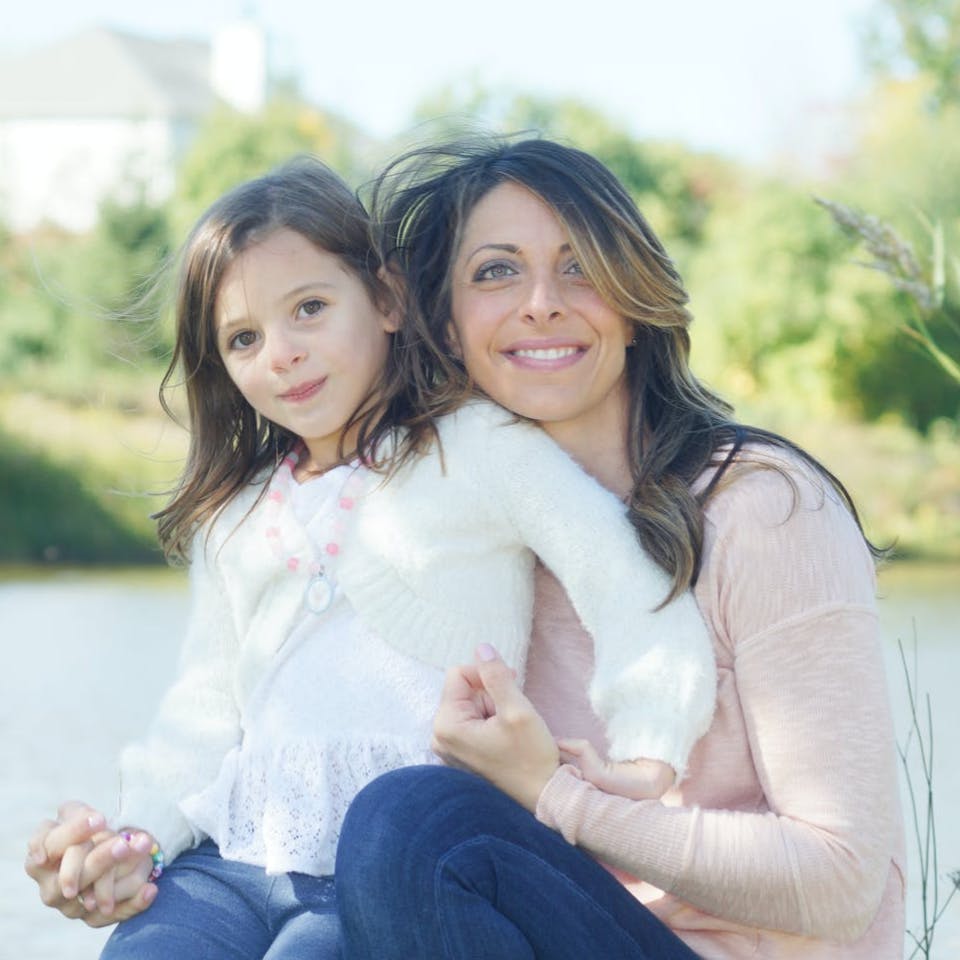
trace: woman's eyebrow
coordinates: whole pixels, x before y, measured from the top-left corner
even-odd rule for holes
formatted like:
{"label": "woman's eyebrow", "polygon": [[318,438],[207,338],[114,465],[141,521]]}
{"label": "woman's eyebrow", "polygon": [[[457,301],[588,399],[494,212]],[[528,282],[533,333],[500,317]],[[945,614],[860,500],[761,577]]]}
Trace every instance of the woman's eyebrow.
{"label": "woman's eyebrow", "polygon": [[515,254],[520,251],[520,247],[514,244],[504,243],[485,243],[477,247],[466,258],[468,261],[482,251],[491,250],[506,252]]}

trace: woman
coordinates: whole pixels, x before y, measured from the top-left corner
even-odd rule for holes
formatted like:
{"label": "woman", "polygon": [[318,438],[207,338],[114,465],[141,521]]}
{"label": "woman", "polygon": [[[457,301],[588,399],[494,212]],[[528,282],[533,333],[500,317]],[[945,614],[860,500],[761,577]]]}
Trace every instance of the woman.
{"label": "woman", "polygon": [[[904,860],[891,722],[878,637],[873,557],[846,492],[830,474],[786,440],[733,422],[728,408],[690,373],[687,296],[668,256],[615,177],[590,156],[545,140],[428,148],[399,159],[379,179],[373,200],[388,261],[406,279],[413,335],[429,347],[420,377],[455,393],[473,387],[541,426],[598,480],[625,499],[642,542],[672,575],[674,594],[691,584],[712,636],[719,675],[718,703],[711,728],[694,749],[687,774],[661,801],[627,799],[590,783],[605,737],[586,699],[593,656],[581,628],[549,572],[539,571],[534,637],[523,691],[491,649],[480,650],[477,663],[450,672],[435,727],[436,748],[454,768],[411,768],[387,774],[361,792],[348,814],[337,859],[338,896],[346,957],[515,957],[892,958],[902,955]],[[564,764],[554,737],[588,739],[568,743]]]}

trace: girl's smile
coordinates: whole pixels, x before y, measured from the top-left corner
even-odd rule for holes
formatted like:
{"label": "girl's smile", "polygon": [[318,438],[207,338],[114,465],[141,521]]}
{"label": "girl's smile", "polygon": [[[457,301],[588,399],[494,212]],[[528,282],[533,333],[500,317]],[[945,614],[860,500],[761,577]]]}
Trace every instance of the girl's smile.
{"label": "girl's smile", "polygon": [[293,403],[299,403],[310,399],[320,392],[326,382],[326,376],[318,380],[308,381],[292,388],[279,396],[279,400],[284,400]]}

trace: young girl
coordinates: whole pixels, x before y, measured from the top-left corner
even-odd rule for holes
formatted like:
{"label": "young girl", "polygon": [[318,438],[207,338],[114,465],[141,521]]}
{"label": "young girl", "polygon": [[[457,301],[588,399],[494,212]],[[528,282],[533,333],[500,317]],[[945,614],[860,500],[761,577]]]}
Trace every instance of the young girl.
{"label": "young girl", "polygon": [[642,796],[657,795],[683,773],[690,748],[711,721],[715,680],[707,635],[689,592],[663,606],[670,580],[641,550],[622,503],[591,480],[541,430],[484,401],[468,399],[451,412],[429,409],[429,387],[408,376],[404,356],[417,345],[398,341],[399,316],[371,248],[365,211],[345,184],[319,162],[302,160],[228,193],[204,215],[185,246],[177,302],[177,343],[165,387],[179,370],[185,376],[191,433],[186,470],[172,502],[159,515],[160,540],[169,556],[190,559],[192,610],[177,681],[165,698],[147,737],[123,752],[117,833],[88,811],[89,833],[57,859],[47,830],[27,869],[43,886],[57,870],[58,895],[45,898],[61,907],[65,896],[102,920],[148,874],[163,894],[152,908],[117,928],[103,957],[257,956],[336,956],[337,930],[332,877],[339,826],[354,795],[369,781],[392,768],[432,761],[429,734],[446,667],[466,660],[478,645],[494,644],[507,664],[522,675],[531,620],[534,551],[559,577],[596,644],[592,700],[607,724],[610,759],[642,762],[606,767],[585,762],[585,773],[600,784]]}

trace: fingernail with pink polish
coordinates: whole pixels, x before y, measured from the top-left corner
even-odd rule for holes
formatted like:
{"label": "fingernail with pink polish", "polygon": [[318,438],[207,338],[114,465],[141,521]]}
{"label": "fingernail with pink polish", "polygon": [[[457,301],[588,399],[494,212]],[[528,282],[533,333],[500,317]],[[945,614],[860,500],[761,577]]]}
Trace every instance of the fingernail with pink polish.
{"label": "fingernail with pink polish", "polygon": [[482,643],[478,645],[476,652],[478,659],[484,662],[491,662],[497,658],[496,650],[489,643]]}

